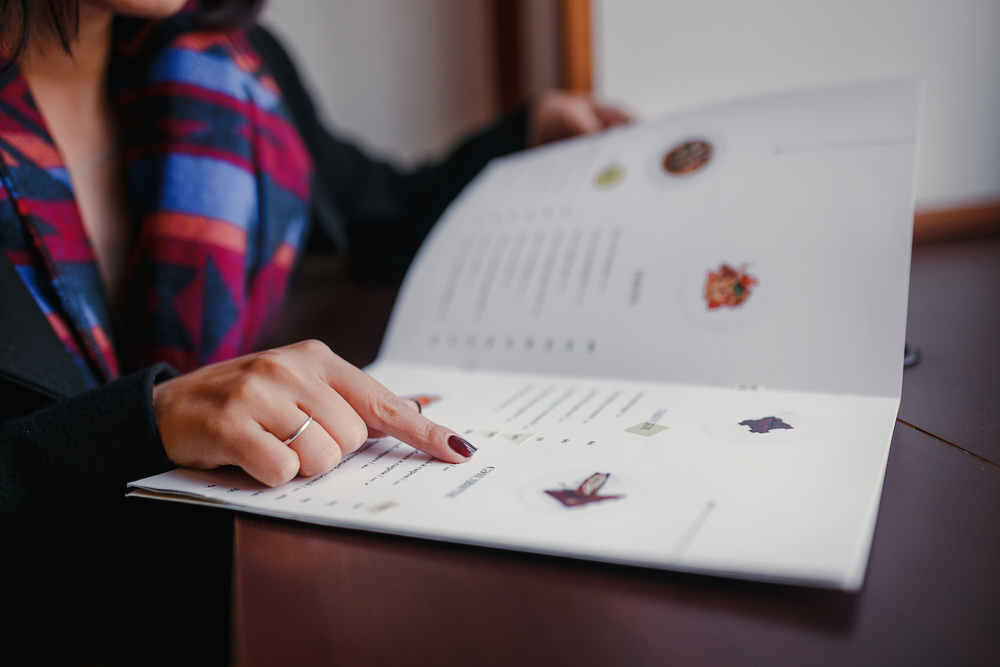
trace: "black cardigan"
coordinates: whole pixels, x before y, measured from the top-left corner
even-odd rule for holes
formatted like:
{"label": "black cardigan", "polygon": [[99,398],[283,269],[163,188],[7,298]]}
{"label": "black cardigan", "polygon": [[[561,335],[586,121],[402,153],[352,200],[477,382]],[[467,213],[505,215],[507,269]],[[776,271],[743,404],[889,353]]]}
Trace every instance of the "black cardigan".
{"label": "black cardigan", "polygon": [[[225,519],[204,519],[206,513],[152,508],[155,503],[125,500],[126,482],[170,469],[152,411],[152,387],[156,380],[176,373],[164,364],[142,370],[90,391],[10,262],[0,253],[0,578],[0,637],[7,646],[29,642],[32,637],[61,638],[70,656],[100,657],[103,646],[123,646],[120,634],[126,627],[139,646],[163,636],[151,625],[175,623],[178,610],[162,599],[150,610],[129,614],[124,601],[152,590],[166,596],[184,582],[213,587],[215,611],[228,605],[228,582],[220,588],[228,560]],[[524,148],[527,114],[518,112],[464,143],[443,161],[405,174],[334,137],[321,124],[285,50],[265,30],[256,27],[246,33],[273,73],[316,167],[313,195],[314,227],[308,248],[332,247],[349,257],[354,277],[367,282],[399,281],[420,243],[448,204],[491,158]],[[213,636],[221,631],[216,614],[185,610],[190,623],[163,630],[172,635],[202,632]],[[50,640],[30,645],[32,656],[59,646]]]}

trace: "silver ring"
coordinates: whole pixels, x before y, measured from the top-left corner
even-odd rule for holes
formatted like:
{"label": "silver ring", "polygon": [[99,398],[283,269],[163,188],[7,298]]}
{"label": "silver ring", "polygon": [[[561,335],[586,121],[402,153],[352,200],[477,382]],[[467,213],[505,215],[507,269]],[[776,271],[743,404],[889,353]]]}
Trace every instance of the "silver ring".
{"label": "silver ring", "polygon": [[283,441],[283,444],[287,445],[291,443],[303,433],[309,425],[313,422],[313,418],[310,416],[302,426],[289,438]]}

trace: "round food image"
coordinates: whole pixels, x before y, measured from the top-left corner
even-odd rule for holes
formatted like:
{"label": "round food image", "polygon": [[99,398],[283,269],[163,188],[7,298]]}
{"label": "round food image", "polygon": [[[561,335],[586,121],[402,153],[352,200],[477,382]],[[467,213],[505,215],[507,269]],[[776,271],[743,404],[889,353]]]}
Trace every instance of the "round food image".
{"label": "round food image", "polygon": [[711,159],[713,155],[713,146],[705,140],[690,140],[682,143],[671,149],[664,157],[662,161],[662,166],[665,171],[674,175],[687,175],[695,173],[704,167]]}
{"label": "round food image", "polygon": [[735,269],[724,262],[717,271],[709,271],[704,288],[704,296],[710,311],[723,307],[735,308],[743,304],[750,295],[752,290],[760,281],[746,272],[747,268],[745,263]]}
{"label": "round food image", "polygon": [[597,189],[604,190],[610,189],[621,183],[624,179],[626,171],[621,165],[616,164],[612,164],[598,171],[593,180],[594,185]]}

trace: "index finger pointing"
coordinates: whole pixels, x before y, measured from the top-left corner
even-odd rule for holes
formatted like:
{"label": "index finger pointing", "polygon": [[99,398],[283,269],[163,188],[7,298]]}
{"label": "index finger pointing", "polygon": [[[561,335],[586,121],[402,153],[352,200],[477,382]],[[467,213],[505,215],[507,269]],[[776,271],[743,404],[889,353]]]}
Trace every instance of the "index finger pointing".
{"label": "index finger pointing", "polygon": [[452,463],[460,463],[468,460],[477,451],[473,445],[453,431],[431,421],[412,408],[412,401],[397,396],[364,372],[332,354],[334,358],[327,381],[351,406],[371,429],[394,437],[440,460]]}

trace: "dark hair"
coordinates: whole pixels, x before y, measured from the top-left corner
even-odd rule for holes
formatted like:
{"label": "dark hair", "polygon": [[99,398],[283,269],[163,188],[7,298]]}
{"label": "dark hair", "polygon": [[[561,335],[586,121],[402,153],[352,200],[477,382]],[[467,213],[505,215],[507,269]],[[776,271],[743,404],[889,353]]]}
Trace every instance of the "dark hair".
{"label": "dark hair", "polygon": [[[79,0],[0,0],[0,39],[10,61],[14,61],[23,54],[33,36],[44,27],[51,27],[59,39],[61,46],[68,54],[71,50],[71,42],[76,36],[79,26]],[[221,29],[247,27],[255,21],[266,0],[200,0],[192,12],[192,18],[198,26],[208,29]]]}

